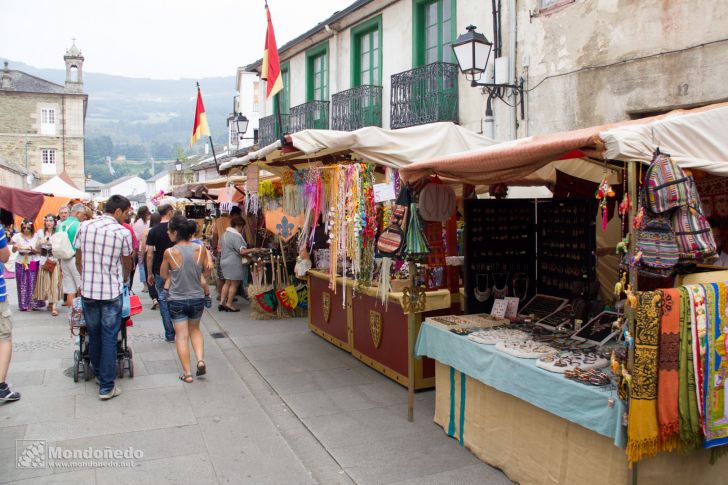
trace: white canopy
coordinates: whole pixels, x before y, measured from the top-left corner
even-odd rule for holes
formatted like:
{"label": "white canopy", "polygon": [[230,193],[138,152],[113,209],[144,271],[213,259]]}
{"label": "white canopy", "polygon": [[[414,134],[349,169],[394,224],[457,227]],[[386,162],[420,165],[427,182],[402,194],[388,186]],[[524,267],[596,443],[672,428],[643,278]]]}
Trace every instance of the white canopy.
{"label": "white canopy", "polygon": [[623,125],[603,132],[599,135],[606,147],[604,158],[615,160],[650,162],[655,148],[659,147],[662,152],[667,153],[682,167],[698,169],[720,176],[728,176],[728,137],[726,133],[728,129],[728,103],[724,103],[685,113],[678,111],[664,118],[644,124]]}
{"label": "white canopy", "polygon": [[63,174],[54,177],[42,184],[32,189],[32,191],[47,194],[51,194],[58,197],[65,197],[75,199],[89,199],[89,195],[87,193],[82,191],[70,183],[70,179],[66,180],[67,176],[63,178]]}
{"label": "white canopy", "polygon": [[[291,134],[290,139],[294,148],[302,153],[302,158],[309,156],[319,157],[344,151],[350,151],[368,161],[381,165],[397,168],[444,155],[488,147],[499,142],[449,122],[441,122],[394,130],[375,127],[367,127],[351,132],[328,130],[306,130]],[[265,148],[221,165],[221,170],[227,170],[233,167],[247,165],[253,161],[263,159],[272,153],[279,154],[280,140]]]}

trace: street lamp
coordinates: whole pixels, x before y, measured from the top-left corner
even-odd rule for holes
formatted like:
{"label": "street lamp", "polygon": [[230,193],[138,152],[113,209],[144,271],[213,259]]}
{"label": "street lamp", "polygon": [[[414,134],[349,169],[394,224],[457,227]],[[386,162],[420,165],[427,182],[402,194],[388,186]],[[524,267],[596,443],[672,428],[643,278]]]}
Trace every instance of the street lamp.
{"label": "street lamp", "polygon": [[234,113],[229,119],[229,124],[232,124],[233,127],[238,136],[241,137],[247,132],[249,121],[247,117],[241,113]]}
{"label": "street lamp", "polygon": [[180,159],[178,158],[177,157],[175,164],[175,169],[178,173],[179,172],[182,170],[182,163]]}
{"label": "street lamp", "polygon": [[469,25],[466,29],[466,33],[460,35],[452,45],[453,50],[459,66],[462,73],[466,75],[466,79],[471,80],[479,80],[481,76],[485,71],[489,59],[493,44],[483,34],[476,31],[477,26]]}
{"label": "street lamp", "polygon": [[471,83],[471,87],[485,87],[489,95],[488,100],[489,106],[492,97],[502,99],[506,96],[507,91],[512,91],[515,96],[520,96],[521,112],[521,120],[525,117],[523,78],[519,80],[518,84],[507,84],[485,83],[477,82],[486,70],[493,44],[482,34],[476,31],[475,25],[468,25],[466,33],[460,35],[452,45],[453,51],[461,71]]}

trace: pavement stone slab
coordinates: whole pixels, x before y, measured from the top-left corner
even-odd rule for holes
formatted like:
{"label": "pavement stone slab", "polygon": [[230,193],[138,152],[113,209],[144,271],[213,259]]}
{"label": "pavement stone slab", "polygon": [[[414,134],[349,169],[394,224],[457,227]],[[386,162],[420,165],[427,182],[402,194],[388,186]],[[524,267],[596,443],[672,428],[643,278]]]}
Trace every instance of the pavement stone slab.
{"label": "pavement stone slab", "polygon": [[177,484],[186,483],[198,485],[215,484],[219,483],[212,465],[210,457],[207,453],[199,453],[189,455],[179,456],[139,462],[134,468],[96,468],[96,483],[100,485],[117,485],[121,483],[133,483],[137,485],[158,485],[162,483]]}

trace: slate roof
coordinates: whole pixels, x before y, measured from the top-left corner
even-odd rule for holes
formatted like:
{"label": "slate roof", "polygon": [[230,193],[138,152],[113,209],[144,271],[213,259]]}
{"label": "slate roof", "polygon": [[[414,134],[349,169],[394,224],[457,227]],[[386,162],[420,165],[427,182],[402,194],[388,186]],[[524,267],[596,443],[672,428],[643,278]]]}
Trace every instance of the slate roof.
{"label": "slate roof", "polygon": [[135,175],[130,175],[128,176],[122,177],[106,184],[100,186],[101,189],[114,187],[124,182],[133,178],[137,178],[137,176]]}
{"label": "slate roof", "polygon": [[165,176],[171,173],[171,170],[164,170],[160,172],[151,177],[146,179],[147,182],[154,182],[159,180]]}
{"label": "slate roof", "polygon": [[[11,80],[11,87],[9,91],[50,94],[67,94],[64,86],[40,78],[21,71],[9,69],[8,73]],[[0,91],[4,91],[4,89],[0,89]]]}

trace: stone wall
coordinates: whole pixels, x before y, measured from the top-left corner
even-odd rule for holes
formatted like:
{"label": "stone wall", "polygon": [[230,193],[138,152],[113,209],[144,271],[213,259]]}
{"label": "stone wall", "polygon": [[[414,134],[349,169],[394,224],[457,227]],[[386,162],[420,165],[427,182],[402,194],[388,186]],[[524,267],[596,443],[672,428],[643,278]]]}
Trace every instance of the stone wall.
{"label": "stone wall", "polygon": [[527,78],[529,92],[527,102],[527,123],[521,123],[519,136],[571,129],[613,122],[678,108],[698,106],[728,100],[728,1],[707,0],[698,8],[694,3],[674,0],[602,0],[590,2],[576,2],[535,17],[529,16],[538,8],[538,0],[527,0],[518,4],[518,72]]}
{"label": "stone wall", "polygon": [[[85,122],[84,113],[85,95],[22,93],[7,91],[0,91],[0,159],[6,159],[25,167],[26,157],[25,142],[30,142],[27,148],[27,158],[29,168],[39,174],[43,182],[53,176],[42,174],[41,157],[41,149],[56,149],[56,169],[58,174],[64,169],[80,189],[84,186],[84,138]],[[42,108],[56,108],[56,132],[54,136],[40,135],[40,113]]]}

